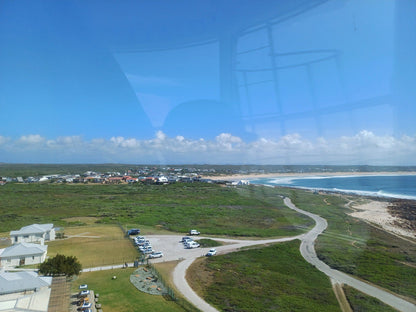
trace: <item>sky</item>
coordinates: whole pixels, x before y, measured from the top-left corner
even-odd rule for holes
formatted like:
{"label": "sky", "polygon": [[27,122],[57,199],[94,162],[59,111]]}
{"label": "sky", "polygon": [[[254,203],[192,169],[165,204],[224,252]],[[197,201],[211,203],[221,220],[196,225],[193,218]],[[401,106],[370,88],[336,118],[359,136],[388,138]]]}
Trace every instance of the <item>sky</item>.
{"label": "sky", "polygon": [[2,0],[0,7],[0,162],[31,163],[234,164],[321,164],[416,165],[416,42],[416,2],[409,0],[396,1],[382,0],[295,0],[291,1],[261,0],[222,1],[212,0],[145,1],[51,0]]}

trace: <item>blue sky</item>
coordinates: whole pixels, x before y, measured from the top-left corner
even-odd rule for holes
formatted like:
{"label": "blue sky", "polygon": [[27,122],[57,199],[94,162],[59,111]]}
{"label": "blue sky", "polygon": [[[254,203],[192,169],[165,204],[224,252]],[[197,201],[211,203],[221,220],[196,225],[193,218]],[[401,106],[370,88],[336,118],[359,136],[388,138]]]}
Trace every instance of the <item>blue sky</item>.
{"label": "blue sky", "polygon": [[60,1],[4,0],[0,4],[0,162],[81,163],[85,162],[162,163],[355,164],[383,164],[416,165],[416,60],[416,3],[411,0],[397,2],[385,0],[235,1],[132,1],[64,0]]}

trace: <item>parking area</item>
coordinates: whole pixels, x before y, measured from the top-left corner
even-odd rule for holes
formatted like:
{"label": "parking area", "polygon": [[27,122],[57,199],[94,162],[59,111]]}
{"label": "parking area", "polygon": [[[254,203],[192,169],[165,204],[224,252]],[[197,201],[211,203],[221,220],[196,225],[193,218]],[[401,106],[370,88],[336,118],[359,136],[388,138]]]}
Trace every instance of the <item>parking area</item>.
{"label": "parking area", "polygon": [[[150,236],[145,236],[150,242],[154,251],[157,252],[161,251],[163,253],[163,257],[149,260],[153,263],[157,263],[160,262],[178,260],[182,260],[189,257],[189,256],[193,257],[198,256],[204,256],[208,252],[209,248],[199,248],[187,249],[181,241],[183,236],[167,235],[148,235]],[[199,239],[204,237],[194,237],[195,240]]]}

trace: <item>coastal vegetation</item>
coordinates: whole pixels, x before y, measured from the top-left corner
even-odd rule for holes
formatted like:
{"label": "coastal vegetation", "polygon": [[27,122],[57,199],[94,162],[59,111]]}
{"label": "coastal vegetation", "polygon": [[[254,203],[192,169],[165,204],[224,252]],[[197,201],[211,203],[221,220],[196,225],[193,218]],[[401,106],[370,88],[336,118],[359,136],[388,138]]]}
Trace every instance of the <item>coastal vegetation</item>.
{"label": "coastal vegetation", "polygon": [[348,301],[350,306],[353,311],[381,312],[394,312],[398,310],[396,310],[373,297],[368,296],[353,288],[347,285],[346,284],[343,288]]}
{"label": "coastal vegetation", "polygon": [[289,196],[294,204],[301,209],[320,215],[328,221],[328,228],[318,238],[315,246],[319,258],[333,268],[359,277],[396,293],[416,299],[416,269],[416,245],[414,241],[403,239],[348,215],[351,210],[345,206],[348,201],[360,199],[356,197],[351,197],[325,194],[318,195],[308,191],[280,188],[279,192],[284,195]]}
{"label": "coastal vegetation", "polygon": [[202,247],[214,247],[221,246],[222,244],[222,243],[213,239],[205,238],[201,239],[198,239],[197,241],[201,246]]}
{"label": "coastal vegetation", "polygon": [[188,281],[194,289],[197,289],[203,298],[222,311],[341,311],[329,280],[326,276],[304,260],[299,252],[300,241],[293,241],[273,245],[268,247],[252,249],[208,258],[199,262],[188,270]]}
{"label": "coastal vegetation", "polygon": [[143,225],[176,232],[188,232],[190,228],[197,228],[205,234],[219,235],[264,237],[297,235],[305,231],[305,227],[313,225],[310,219],[287,208],[279,197],[272,201],[262,199],[258,197],[253,198],[236,188],[206,183],[177,183],[166,185],[84,185],[46,184],[6,184],[0,188],[0,195],[2,199],[0,226],[4,231],[10,231],[31,223],[52,223],[56,226],[84,225],[84,222],[75,220],[80,217],[94,217],[96,224],[121,224],[128,227]]}
{"label": "coastal vegetation", "polygon": [[[53,256],[59,253],[77,257],[84,267],[117,264],[131,261],[137,257],[137,252],[125,235],[125,229],[139,227],[149,233],[188,232],[190,228],[196,228],[205,234],[245,237],[260,237],[293,236],[307,231],[314,224],[312,220],[291,210],[284,206],[282,196],[288,196],[298,208],[318,214],[328,220],[328,228],[318,239],[316,245],[318,256],[332,267],[356,276],[397,293],[415,299],[416,295],[416,269],[416,248],[414,243],[399,238],[348,215],[350,211],[345,205],[359,197],[323,194],[287,188],[274,188],[259,186],[234,187],[204,183],[179,183],[167,185],[133,185],[33,184],[9,183],[0,187],[2,202],[0,209],[0,227],[5,232],[33,223],[52,223],[61,228],[63,238],[49,243],[48,255]],[[297,297],[298,293],[314,302],[319,299],[301,283],[304,274],[314,276],[316,270],[302,259],[298,250],[298,243],[294,242],[250,250],[206,259],[206,268],[199,273],[205,273],[208,283],[194,286],[211,302],[220,307],[233,307],[236,303],[234,299],[241,295],[235,290],[226,291],[231,285],[221,277],[233,280],[247,276],[247,284],[258,285],[249,292],[244,292],[242,304],[248,306],[259,299],[264,307],[277,305],[283,309],[291,303],[302,310],[302,301]],[[290,288],[296,293],[281,293],[277,295],[279,302],[268,302],[259,291],[261,287],[267,295],[273,288],[281,289]],[[104,283],[99,292],[106,293],[105,287],[113,287],[102,280],[108,278],[104,273],[85,273],[80,276],[80,281],[96,279]],[[332,299],[325,299],[321,304],[332,306]],[[204,242],[214,247],[215,239]],[[326,278],[319,271],[315,279]],[[137,297],[124,298],[134,303]],[[220,292],[231,299],[215,295]],[[326,287],[318,293],[326,294]],[[357,300],[361,296],[349,294]],[[123,311],[114,306],[113,311]],[[285,265],[291,266],[293,270],[287,269]],[[268,279],[274,275],[273,281]],[[372,305],[370,300],[366,304]]]}

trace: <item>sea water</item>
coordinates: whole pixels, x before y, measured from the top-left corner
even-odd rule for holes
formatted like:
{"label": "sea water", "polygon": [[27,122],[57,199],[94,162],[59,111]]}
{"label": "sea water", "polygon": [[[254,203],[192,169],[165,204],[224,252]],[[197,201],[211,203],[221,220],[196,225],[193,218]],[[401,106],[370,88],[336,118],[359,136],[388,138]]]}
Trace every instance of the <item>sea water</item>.
{"label": "sea water", "polygon": [[379,175],[363,176],[332,176],[288,177],[262,178],[250,180],[251,184],[262,184],[274,186],[284,186],[309,189],[348,193],[368,196],[387,197],[409,199],[416,200],[416,175]]}

